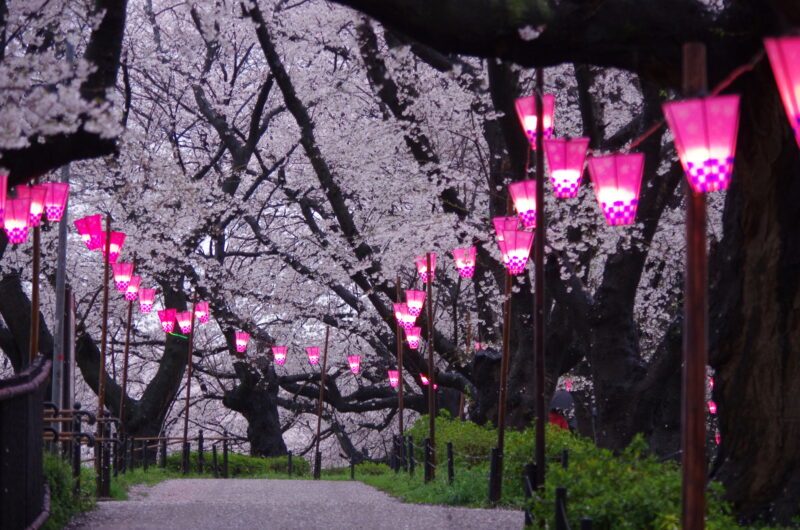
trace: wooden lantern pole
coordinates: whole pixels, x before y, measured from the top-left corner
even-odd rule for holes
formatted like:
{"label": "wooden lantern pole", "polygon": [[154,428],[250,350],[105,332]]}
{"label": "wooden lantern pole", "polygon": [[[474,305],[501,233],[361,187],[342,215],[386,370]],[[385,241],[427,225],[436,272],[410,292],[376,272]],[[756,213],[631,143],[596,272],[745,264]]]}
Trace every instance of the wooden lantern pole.
{"label": "wooden lantern pole", "polygon": [[190,408],[191,384],[192,371],[193,341],[195,322],[195,308],[197,301],[197,291],[195,290],[192,303],[190,325],[191,325],[188,338],[187,355],[187,375],[184,418],[183,439],[183,475],[188,474],[189,470],[189,456],[188,433],[188,428]]}
{"label": "wooden lantern pole", "polygon": [[535,276],[535,309],[534,313],[535,329],[535,359],[536,417],[535,438],[536,488],[543,488],[545,477],[545,429],[546,421],[545,398],[545,345],[544,341],[545,331],[545,283],[544,258],[546,238],[546,222],[544,196],[544,153],[543,138],[544,134],[543,119],[543,68],[536,68],[536,111],[537,115],[536,154],[536,216],[534,264]]}
{"label": "wooden lantern pole", "polygon": [[[402,333],[402,328],[399,320],[396,319],[396,342],[397,352],[398,374],[398,401],[399,423],[399,433],[402,438],[404,431],[404,401],[403,378],[403,355],[404,351]],[[396,279],[396,291],[397,303],[401,303],[402,296],[399,275]]]}
{"label": "wooden lantern pole", "polygon": [[317,422],[315,448],[315,456],[314,479],[319,480],[321,477],[321,455],[320,450],[321,424],[324,402],[324,396],[325,380],[327,368],[327,361],[330,329],[329,325],[326,330],[323,352],[323,361],[320,379],[320,389],[317,414]]}

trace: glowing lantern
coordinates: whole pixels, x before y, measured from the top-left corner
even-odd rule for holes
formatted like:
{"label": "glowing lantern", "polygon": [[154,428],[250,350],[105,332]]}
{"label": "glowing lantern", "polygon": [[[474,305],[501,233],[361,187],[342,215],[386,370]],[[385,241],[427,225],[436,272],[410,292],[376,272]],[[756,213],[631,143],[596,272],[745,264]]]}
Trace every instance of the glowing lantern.
{"label": "glowing lantern", "polygon": [[192,324],[192,312],[190,311],[176,313],[175,317],[178,323],[180,329],[182,333],[187,334],[191,332]]}
{"label": "glowing lantern", "polygon": [[504,263],[508,270],[509,274],[515,275],[524,272],[525,268],[531,249],[534,238],[534,233],[523,231],[512,230],[503,232],[503,241],[499,243],[503,256]]}
{"label": "glowing lantern", "polygon": [[9,242],[13,244],[18,244],[23,243],[27,240],[30,226],[30,199],[24,198],[6,199],[4,218],[4,228]]}
{"label": "glowing lantern", "polygon": [[86,245],[89,250],[96,250],[102,247],[104,235],[101,225],[101,217],[98,213],[97,215],[90,216],[75,220],[74,224]]}
{"label": "glowing lantern", "polygon": [[709,377],[709,386],[712,391],[714,387],[714,379],[713,377]]}
{"label": "glowing lantern", "polygon": [[129,301],[133,301],[137,299],[138,294],[141,280],[141,276],[132,276],[129,282],[125,291],[125,299]]}
{"label": "glowing lantern", "polygon": [[565,381],[565,387],[567,392],[570,392],[572,388],[572,380],[568,379],[566,380]]}
{"label": "glowing lantern", "polygon": [[740,99],[738,94],[714,97],[692,99],[663,104],[664,113],[668,124],[674,136],[675,145],[681,162],[690,184],[695,191],[700,193],[727,189],[732,175],[738,127],[739,115],[738,108]]}
{"label": "glowing lantern", "polygon": [[272,351],[275,362],[278,365],[282,365],[285,363],[287,352],[287,346],[273,346]]}
{"label": "glowing lantern", "polygon": [[205,323],[209,322],[210,313],[209,312],[209,302],[201,301],[202,302],[197,302],[194,306],[195,315],[200,323]]}
{"label": "glowing lantern", "polygon": [[465,248],[454,248],[453,253],[457,270],[460,276],[464,278],[472,278],[475,272],[476,256],[476,247],[473,246]]}
{"label": "glowing lantern", "polygon": [[319,354],[319,347],[308,347],[306,348],[308,359],[310,364],[314,365],[318,364],[320,352]]}
{"label": "glowing lantern", "polygon": [[349,355],[347,358],[348,364],[350,369],[353,374],[358,374],[360,370],[360,355]]}
{"label": "glowing lantern", "polygon": [[545,152],[550,179],[553,186],[555,197],[560,198],[573,198],[577,196],[583,173],[584,164],[590,140],[589,138],[583,137],[581,138],[570,138],[548,139],[544,141]]}
{"label": "glowing lantern", "polygon": [[399,383],[399,371],[395,370],[388,370],[388,376],[389,382],[391,387],[397,387]]}
{"label": "glowing lantern", "polygon": [[133,274],[134,267],[134,263],[113,263],[112,268],[117,290],[124,292],[127,288],[130,280]]}
{"label": "glowing lantern", "polygon": [[[429,380],[424,374],[420,374],[420,377],[422,385],[426,386],[429,385]],[[438,389],[438,384],[434,384],[433,388],[436,389]]]}
{"label": "glowing lantern", "polygon": [[[532,149],[536,150],[537,119],[536,96],[527,96],[529,97],[518,98],[515,103],[516,111],[523,129],[526,134]],[[555,96],[551,95],[542,95],[543,105],[543,135],[545,139],[550,138],[553,132],[554,122]]]}
{"label": "glowing lantern", "polygon": [[433,281],[436,268],[436,257],[435,253],[430,253],[431,267],[431,271],[428,271],[427,259],[427,255],[415,256],[416,267],[420,278],[423,283],[427,283],[429,280]]}
{"label": "glowing lantern", "polygon": [[0,227],[4,227],[4,213],[6,204],[7,196],[7,175],[0,174]]}
{"label": "glowing lantern", "polygon": [[493,224],[495,229],[496,235],[498,241],[503,241],[503,232],[510,230],[516,230],[519,225],[519,217],[497,217],[493,219]]}
{"label": "glowing lantern", "polygon": [[242,353],[246,352],[248,342],[250,337],[249,333],[245,332],[237,331],[235,334],[235,345],[237,353]]}
{"label": "glowing lantern", "polygon": [[[109,245],[106,245],[105,239],[101,244],[104,258],[105,257],[108,249],[106,247],[110,248],[108,255],[109,263],[113,264],[117,261],[126,237],[126,233],[112,231],[110,234],[110,238]],[[105,238],[105,233],[101,233],[101,237]]]}
{"label": "glowing lantern", "polygon": [[715,433],[715,441],[716,445],[719,445],[721,442],[721,436],[719,432]]}
{"label": "glowing lantern", "polygon": [[144,288],[140,288],[138,294],[140,309],[141,313],[149,313],[152,309],[155,297],[156,289]]}
{"label": "glowing lantern", "polygon": [[157,312],[161,323],[162,328],[165,333],[172,333],[174,330],[176,314],[176,309],[165,309]]}
{"label": "glowing lantern", "polygon": [[393,305],[395,314],[395,318],[402,328],[407,330],[413,327],[416,321],[416,317],[409,312],[408,304],[404,303],[394,303]]}
{"label": "glowing lantern", "polygon": [[60,221],[63,215],[67,200],[69,188],[69,183],[51,183],[45,184],[46,192],[44,206],[48,222],[54,222]]}
{"label": "glowing lantern", "polygon": [[524,228],[529,229],[535,228],[536,224],[536,180],[526,180],[513,183],[509,185],[509,190],[516,210],[523,224]]}
{"label": "glowing lantern", "polygon": [[485,349],[488,345],[487,343],[482,343],[478,341],[475,341],[474,346],[475,351],[480,351]]}
{"label": "glowing lantern", "polygon": [[420,343],[421,335],[421,331],[422,331],[420,327],[412,327],[406,330],[406,339],[410,349],[418,349]]}
{"label": "glowing lantern", "polygon": [[716,414],[717,410],[717,406],[715,402],[713,401],[708,401],[708,407],[710,414]]}
{"label": "glowing lantern", "polygon": [[633,224],[635,218],[642,175],[644,167],[644,155],[640,153],[633,154],[619,154],[600,157],[593,157],[589,159],[589,169],[591,178],[594,185],[598,203],[603,211],[608,224],[612,226]]}
{"label": "glowing lantern", "polygon": [[40,224],[42,214],[44,211],[44,205],[47,192],[47,188],[42,185],[35,185],[33,186],[21,186],[17,188],[17,198],[30,200],[29,214],[30,218],[29,226],[34,227],[38,227]]}
{"label": "glowing lantern", "polygon": [[406,298],[407,312],[415,317],[420,315],[424,304],[426,294],[425,291],[419,290],[405,290]]}
{"label": "glowing lantern", "polygon": [[800,146],[800,37],[792,36],[793,37],[770,38],[765,39],[764,43],[783,104],[791,126],[795,134],[796,141]]}

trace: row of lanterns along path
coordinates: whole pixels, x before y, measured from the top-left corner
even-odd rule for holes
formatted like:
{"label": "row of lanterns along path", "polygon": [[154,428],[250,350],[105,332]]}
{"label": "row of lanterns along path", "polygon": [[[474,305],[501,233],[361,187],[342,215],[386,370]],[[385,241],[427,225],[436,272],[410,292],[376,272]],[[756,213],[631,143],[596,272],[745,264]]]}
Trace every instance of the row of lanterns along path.
{"label": "row of lanterns along path", "polygon": [[[732,175],[739,115],[739,95],[723,95],[695,98],[663,104],[666,121],[673,134],[677,153],[691,187],[697,194],[727,189]],[[542,124],[538,124],[536,96],[516,100],[517,113],[532,148],[536,149],[540,127],[550,181],[557,198],[572,198],[577,195],[588,151],[589,138],[553,138],[555,97],[545,94],[542,98]],[[639,153],[617,153],[612,155],[590,157],[588,162],[590,178],[594,186],[597,201],[609,226],[628,225],[634,223],[645,157]],[[19,186],[9,191],[7,176],[0,174],[0,222],[11,244],[23,244],[28,238],[29,228],[38,228],[43,212],[52,223],[60,220],[66,204],[69,187],[67,183],[51,183]],[[518,217],[493,218],[496,237],[508,275],[516,275],[524,272],[535,234],[527,231],[536,227],[536,180],[526,180],[510,184],[509,189]],[[116,263],[125,241],[125,233],[102,229],[100,214],[76,220],[75,225],[89,250],[101,249],[107,265],[112,264],[117,288],[132,303],[138,296],[141,312],[150,312],[154,301],[155,289],[141,288],[141,277],[133,275],[134,263]],[[800,37],[766,38],[764,43],[782,100],[797,141],[800,146]],[[424,304],[425,291],[408,290],[405,303],[395,303],[394,312],[399,325],[404,329],[409,348],[419,348],[421,328],[413,325]],[[191,334],[195,315],[201,323],[209,320],[208,303],[195,301],[192,311],[180,312],[170,308],[158,312],[164,332],[173,333],[176,320],[182,332]],[[453,252],[459,274],[466,279],[474,274],[476,248],[456,248]],[[435,254],[417,257],[417,270],[423,282],[432,282],[435,269]],[[249,338],[249,333],[237,330],[234,341],[237,352],[245,353]],[[286,346],[273,346],[273,355],[278,365],[286,360]],[[360,356],[347,356],[350,367],[355,374],[360,370]],[[34,283],[38,286],[38,243],[35,238]],[[395,386],[401,381],[397,370],[388,373],[390,385]],[[319,348],[307,348],[310,363],[316,363]],[[433,375],[420,374],[423,385]],[[716,413],[716,404],[709,401],[709,411]]]}

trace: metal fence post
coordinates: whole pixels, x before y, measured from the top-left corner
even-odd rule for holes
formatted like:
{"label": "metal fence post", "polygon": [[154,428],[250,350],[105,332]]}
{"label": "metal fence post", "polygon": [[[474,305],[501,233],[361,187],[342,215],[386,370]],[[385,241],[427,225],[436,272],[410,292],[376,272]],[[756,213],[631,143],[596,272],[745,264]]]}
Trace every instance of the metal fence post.
{"label": "metal fence post", "polygon": [[199,430],[198,437],[198,473],[201,474],[203,473],[204,462],[203,449],[204,439],[202,430]]}
{"label": "metal fence post", "polygon": [[502,465],[500,461],[498,448],[492,448],[491,451],[488,496],[490,502],[497,502],[500,498],[500,482],[499,466]]}
{"label": "metal fence post", "polygon": [[142,440],[141,446],[142,458],[142,465],[143,471],[147,472],[149,466],[148,457],[148,440]]}
{"label": "metal fence post", "polygon": [[314,459],[314,465],[313,478],[318,481],[321,477],[321,452],[315,450]]}
{"label": "metal fence post", "polygon": [[413,437],[408,435],[408,437],[409,473],[412,478],[414,476],[415,466],[414,448]]}
{"label": "metal fence post", "polygon": [[217,445],[213,443],[212,448],[212,467],[214,479],[219,477],[218,461],[217,450]]}
{"label": "metal fence post", "polygon": [[447,449],[448,473],[448,482],[451,486],[454,482],[454,466],[453,443],[448,441],[446,445]]}
{"label": "metal fence post", "polygon": [[128,438],[125,443],[125,448],[126,470],[130,470],[133,471],[135,467],[135,463],[133,451],[134,447],[134,442],[133,438]]}
{"label": "metal fence post", "polygon": [[166,438],[162,432],[159,440],[160,444],[160,468],[167,468],[167,442]]}
{"label": "metal fence post", "polygon": [[288,459],[287,468],[288,476],[291,477],[293,473],[293,455],[292,451],[288,451]]}
{"label": "metal fence post", "polygon": [[426,483],[433,479],[433,475],[431,455],[431,449],[430,438],[424,438],[424,482]]}
{"label": "metal fence post", "polygon": [[225,431],[223,442],[223,478],[229,478],[228,469],[228,441],[227,436],[229,435]]}
{"label": "metal fence post", "polygon": [[568,469],[569,465],[569,452],[567,449],[563,449],[561,455],[561,464],[564,469]]}
{"label": "metal fence post", "polygon": [[355,461],[351,459],[350,464],[350,476],[351,480],[354,480],[355,478]]}
{"label": "metal fence post", "polygon": [[407,470],[407,461],[406,444],[406,440],[403,435],[399,435],[400,457],[400,466],[404,472]]}
{"label": "metal fence post", "polygon": [[189,471],[190,453],[190,442],[183,443],[182,458],[182,465],[181,463],[182,474],[186,475]]}
{"label": "metal fence post", "polygon": [[[524,495],[526,499],[530,499],[532,496],[536,479],[536,463],[527,463],[524,465],[523,478],[523,485]],[[530,526],[534,524],[530,510],[524,510],[525,524],[526,526]]]}
{"label": "metal fence post", "polygon": [[580,525],[581,530],[592,530],[593,526],[592,519],[590,518],[582,518],[581,521],[581,527]]}
{"label": "metal fence post", "polygon": [[568,530],[568,523],[566,511],[566,501],[567,491],[565,487],[556,487],[555,494],[555,530]]}

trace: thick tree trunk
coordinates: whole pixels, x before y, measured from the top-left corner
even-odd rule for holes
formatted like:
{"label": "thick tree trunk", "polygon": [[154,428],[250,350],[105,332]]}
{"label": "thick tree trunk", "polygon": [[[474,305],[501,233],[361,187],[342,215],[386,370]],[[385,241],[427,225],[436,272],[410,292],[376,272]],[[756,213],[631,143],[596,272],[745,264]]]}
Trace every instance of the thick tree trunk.
{"label": "thick tree trunk", "polygon": [[740,134],[735,176],[727,200],[724,219],[725,231],[717,262],[711,264],[710,274],[719,280],[712,286],[711,309],[712,324],[710,361],[716,372],[714,397],[718,404],[722,442],[716,477],[721,479],[739,514],[747,518],[762,517],[786,524],[797,513],[800,499],[800,399],[800,301],[800,158],[765,60],[751,77],[743,78]]}
{"label": "thick tree trunk", "polygon": [[225,406],[242,414],[248,422],[247,436],[251,446],[251,454],[255,456],[272,457],[287,455],[287,448],[283,439],[277,403],[277,398],[279,389],[278,378],[271,364],[267,363],[264,370],[260,371],[244,362],[235,362],[234,366],[239,382],[233,390],[226,392],[223,402]]}

